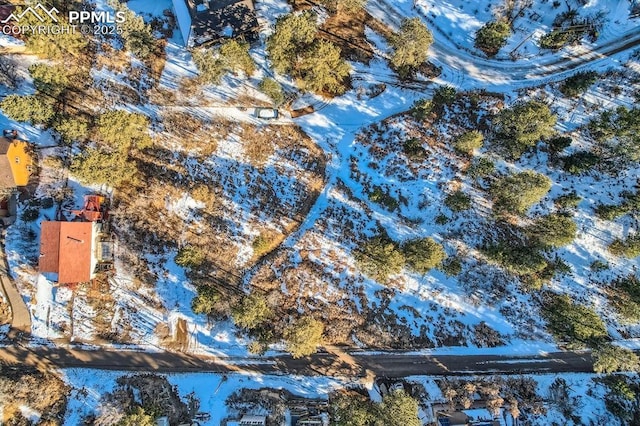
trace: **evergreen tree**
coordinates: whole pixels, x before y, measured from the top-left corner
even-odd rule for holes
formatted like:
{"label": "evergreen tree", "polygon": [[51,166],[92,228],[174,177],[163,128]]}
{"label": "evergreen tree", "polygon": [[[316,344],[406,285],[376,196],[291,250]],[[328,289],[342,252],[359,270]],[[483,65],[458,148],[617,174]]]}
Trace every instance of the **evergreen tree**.
{"label": "evergreen tree", "polygon": [[330,403],[332,426],[372,426],[377,424],[380,420],[379,407],[368,398],[356,392],[340,392],[331,397]]}
{"label": "evergreen tree", "polygon": [[402,251],[407,264],[409,267],[418,273],[424,274],[436,266],[440,265],[446,256],[446,254],[442,246],[431,238],[423,238],[405,242],[402,246]]}
{"label": "evergreen tree", "polygon": [[279,106],[284,100],[284,94],[281,85],[276,80],[267,77],[262,80],[259,84],[259,89],[264,93],[271,98],[275,106]]}
{"label": "evergreen tree", "polygon": [[116,426],[155,426],[156,424],[155,420],[151,415],[147,414],[143,408],[137,405],[131,412],[118,422]]}
{"label": "evergreen tree", "polygon": [[298,65],[298,71],[301,77],[302,83],[302,87],[306,90],[317,93],[326,92],[333,94],[340,94],[344,92],[345,88],[343,82],[348,75],[351,69],[350,65],[343,60],[340,56],[341,52],[339,48],[329,42],[320,40],[315,43],[308,53],[305,54]]}
{"label": "evergreen tree", "polygon": [[428,50],[433,40],[432,34],[418,17],[414,18],[408,18],[403,20],[400,27],[399,32],[393,35],[390,40],[390,44],[394,50],[390,60],[393,67],[399,70],[404,68],[413,69],[417,68],[426,61],[428,54]]}
{"label": "evergreen tree", "polygon": [[379,235],[371,238],[361,244],[359,248],[355,252],[355,258],[359,267],[364,274],[382,283],[386,282],[390,275],[399,273],[405,265],[405,261],[403,253],[395,242],[385,235]]}
{"label": "evergreen tree", "polygon": [[198,48],[193,53],[193,59],[198,71],[200,80],[206,84],[219,84],[226,71],[224,61],[215,50],[203,48]]}
{"label": "evergreen tree", "polygon": [[39,92],[43,92],[45,95],[53,98],[57,98],[66,90],[70,83],[68,76],[68,67],[61,65],[49,65],[42,63],[37,63],[29,66],[29,72],[33,79],[34,85]]}
{"label": "evergreen tree", "polygon": [[514,158],[518,158],[528,149],[535,146],[538,141],[553,134],[553,129],[556,123],[557,118],[543,102],[533,100],[516,104],[512,107],[501,111],[496,117],[494,121],[495,130],[500,142],[505,148],[508,154]]}
{"label": "evergreen tree", "polygon": [[315,353],[317,347],[322,341],[322,335],[324,331],[324,327],[323,323],[306,315],[285,329],[284,336],[287,351],[291,353],[294,358],[300,358]]}
{"label": "evergreen tree", "polygon": [[212,314],[215,310],[218,303],[220,299],[220,295],[213,286],[207,285],[199,285],[197,288],[197,296],[192,300],[191,307],[193,312],[197,314],[201,314],[208,315]]}
{"label": "evergreen tree", "polygon": [[299,54],[304,52],[314,41],[317,33],[317,27],[316,18],[314,14],[310,12],[304,12],[300,14],[291,14],[283,16],[277,20],[274,32],[267,41],[267,51],[272,64],[275,71],[284,74],[290,73],[293,69]]}
{"label": "evergreen tree", "polygon": [[85,150],[81,155],[78,155],[73,159],[70,170],[74,176],[78,177],[81,182],[88,184],[105,184],[115,188],[124,183],[130,184],[136,181],[138,173],[135,163],[131,162],[127,154],[119,151],[110,152],[100,149],[94,149],[90,148]]}
{"label": "evergreen tree", "polygon": [[139,113],[132,113],[122,110],[114,110],[102,114],[98,119],[96,125],[97,135],[103,143],[107,144],[116,149],[127,152],[132,148],[142,149],[152,145],[152,141],[149,135],[149,118]]}
{"label": "evergreen tree", "polygon": [[[68,57],[80,58],[85,55],[88,44],[88,38],[79,31],[74,31],[55,33],[49,33],[46,31],[30,31],[23,34],[26,40],[26,46],[29,52],[45,58],[63,60],[70,58]],[[32,14],[28,13],[20,19],[20,25],[32,26],[36,27],[43,26],[51,27],[55,25],[63,26],[68,24],[65,17],[61,14],[57,15],[58,22],[54,22],[50,17],[45,14],[41,14],[42,21]],[[19,6],[14,13],[19,16],[22,12],[23,8]]]}
{"label": "evergreen tree", "polygon": [[384,426],[421,426],[422,424],[419,418],[418,407],[417,401],[402,390],[397,390],[384,395],[381,405],[382,418]]}
{"label": "evergreen tree", "polygon": [[494,209],[499,212],[517,213],[521,214],[526,212],[532,205],[537,203],[547,194],[551,187],[551,180],[546,176],[529,170],[523,172],[503,177],[497,180],[491,187],[490,191],[494,201]]}
{"label": "evergreen tree", "polygon": [[536,219],[532,225],[527,228],[526,232],[529,238],[533,239],[540,245],[548,247],[559,247],[571,244],[575,238],[577,230],[577,226],[573,219],[567,216],[560,214],[550,214]]}
{"label": "evergreen tree", "polygon": [[554,295],[548,303],[543,308],[543,313],[548,323],[549,328],[558,341],[566,343],[567,347],[574,349],[585,347],[587,345],[593,346],[601,343],[608,336],[605,324],[594,310],[573,302],[567,295]]}
{"label": "evergreen tree", "polygon": [[7,117],[16,121],[28,122],[32,124],[47,124],[53,119],[55,112],[52,106],[35,95],[23,95],[7,95],[0,103],[0,107]]}
{"label": "evergreen tree", "polygon": [[636,372],[640,370],[640,359],[632,350],[611,344],[602,344],[593,351],[594,364],[593,368],[596,373],[610,373],[619,371],[626,372]]}
{"label": "evergreen tree", "polygon": [[232,316],[235,324],[240,327],[248,329],[253,329],[272,317],[273,313],[271,309],[268,305],[265,299],[257,294],[252,294],[243,298],[241,302],[232,309]]}
{"label": "evergreen tree", "polygon": [[125,17],[124,22],[120,23],[118,27],[121,31],[120,35],[124,43],[125,49],[140,59],[146,59],[153,51],[155,47],[155,38],[153,34],[151,26],[145,23],[143,18],[128,8],[126,4],[116,0],[110,0],[109,3],[116,11],[121,11],[125,13]]}
{"label": "evergreen tree", "polygon": [[476,32],[475,37],[475,46],[483,51],[489,56],[494,56],[506,43],[507,39],[511,33],[511,29],[508,23],[503,20],[498,21],[493,21],[487,23]]}
{"label": "evergreen tree", "polygon": [[231,40],[224,43],[220,48],[220,55],[226,68],[234,73],[241,71],[245,73],[248,76],[252,75],[255,71],[255,64],[249,53],[249,43],[241,43],[235,40]]}
{"label": "evergreen tree", "polygon": [[459,152],[471,156],[475,150],[480,149],[483,144],[483,136],[481,132],[475,130],[466,132],[457,138],[454,143],[454,148]]}

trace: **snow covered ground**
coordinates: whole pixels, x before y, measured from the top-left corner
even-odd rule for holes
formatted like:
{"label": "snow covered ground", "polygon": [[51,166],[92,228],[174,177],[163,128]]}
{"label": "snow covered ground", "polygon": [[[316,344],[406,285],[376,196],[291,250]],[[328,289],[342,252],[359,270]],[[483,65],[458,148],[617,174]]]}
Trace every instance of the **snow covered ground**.
{"label": "snow covered ground", "polygon": [[[306,262],[317,266],[330,277],[328,284],[313,275],[295,303],[301,308],[339,301],[347,306],[355,295],[340,292],[355,282],[362,288],[361,301],[370,306],[379,303],[383,286],[358,276],[351,254],[355,241],[348,239],[344,223],[353,222],[360,235],[372,235],[378,222],[397,240],[433,234],[441,242],[456,224],[446,228],[433,224],[439,209],[435,208],[424,214],[418,205],[421,198],[439,207],[445,192],[435,182],[456,177],[456,171],[447,168],[445,153],[435,152],[431,170],[408,180],[370,163],[367,150],[357,137],[367,127],[408,109],[414,101],[431,95],[431,89],[410,90],[388,85],[380,95],[370,98],[362,95],[381,82],[396,79],[383,61],[375,58],[368,66],[354,63],[354,89],[331,102],[309,95],[304,100],[324,107],[317,112],[295,120],[328,154],[328,182],[300,228],[285,239],[282,269]],[[510,281],[506,283],[510,296],[498,300],[436,270],[423,277],[406,275],[397,278],[404,284],[387,309],[399,318],[399,322],[414,335],[423,334],[422,327],[432,328],[423,335],[443,347],[447,339],[434,336],[435,327],[459,335],[458,343],[472,339],[469,329],[483,322],[510,339],[504,351],[540,350],[540,346],[554,348],[537,323],[528,328],[529,301]],[[245,354],[246,339],[238,338],[234,329],[228,322],[211,323],[202,316],[194,316],[189,307],[196,290],[181,268],[174,263],[175,250],[149,259],[157,260],[155,287],[139,286],[121,263],[112,285],[115,302],[110,323],[111,331],[124,332],[135,343],[153,348],[161,343],[154,331],[161,323],[173,328],[179,318],[186,319],[194,350],[218,354]],[[493,15],[488,1],[473,6],[466,2],[434,2],[418,0],[415,4],[433,27],[436,40],[431,57],[444,69],[437,82],[468,90],[488,88],[505,94],[508,101],[518,98],[517,88],[542,85],[550,80],[545,74],[530,74],[542,60],[550,64],[561,59],[569,50],[539,53],[533,36],[519,48],[523,58],[516,62],[504,61],[487,69],[489,62],[473,49],[473,32]],[[582,231],[574,244],[559,251],[560,256],[574,266],[571,275],[553,283],[553,290],[575,295],[608,316],[607,303],[592,279],[604,279],[638,266],[637,260],[614,259],[605,251],[606,243],[628,231],[631,225],[623,220],[613,223],[593,220],[591,210],[595,202],[615,200],[621,189],[630,187],[637,168],[620,178],[581,177],[565,179],[544,165],[544,157],[526,157],[518,163],[504,168],[532,168],[545,172],[558,182],[539,213],[551,207],[549,199],[572,187],[587,195],[576,216]],[[85,293],[79,292],[70,313],[71,295],[34,274],[40,221],[53,213],[44,208],[38,221],[27,223],[21,219],[7,234],[7,251],[13,273],[20,277],[19,285],[34,315],[34,335],[44,338],[59,338],[73,329],[72,339],[91,340],[97,333],[88,320],[98,315]],[[262,69],[248,80],[228,76],[221,86],[204,91],[207,108],[184,107],[186,111],[213,120],[224,117],[235,122],[257,124],[249,109],[244,111],[229,104],[240,93],[263,99],[254,86],[266,72],[263,47],[258,46],[251,51]],[[558,130],[571,131],[587,121],[587,113],[633,102],[628,92],[612,98],[602,83],[596,85],[577,102],[561,98],[553,86],[543,86],[525,95],[548,97],[560,115]],[[235,244],[237,268],[247,266],[252,254],[251,240],[259,233],[257,227],[247,226],[248,218],[261,220],[261,213],[253,212],[242,189],[247,183],[234,177],[222,185],[232,196],[226,211],[238,215],[230,240]],[[167,46],[167,62],[159,86],[176,91],[182,78],[193,77],[196,69],[189,53],[180,47],[180,35],[177,31]],[[193,175],[228,168],[231,163],[244,161],[242,143],[233,136],[219,139],[216,154],[203,165],[188,157],[185,164]],[[532,19],[530,11],[516,20],[517,31],[502,52],[510,52],[536,28],[547,31],[553,16],[551,3],[537,1],[532,10],[541,16]],[[593,46],[602,46],[634,28],[638,20],[627,20],[628,1],[619,1],[608,12],[600,39]],[[197,227],[200,202],[184,192],[162,201],[166,214]],[[368,6],[372,14],[396,26],[398,17],[415,15],[414,1],[387,2],[371,0]],[[291,181],[284,173],[296,166],[279,161],[283,158],[269,157],[266,166],[274,166],[267,178],[278,183],[278,196],[284,204],[292,204]],[[394,213],[368,199],[368,188],[374,185],[396,192],[410,201]],[[638,59],[629,59],[629,53],[625,52],[602,58],[583,68],[599,71],[638,67]],[[10,121],[0,114],[0,126],[17,128],[26,138],[42,147],[53,144],[51,135],[36,128]],[[276,17],[291,10],[283,0],[258,2],[257,9],[261,22],[272,25]],[[170,8],[170,1],[131,0],[127,5],[147,18]],[[608,260],[613,270],[595,277],[588,267],[594,260]],[[80,205],[83,195],[93,190],[70,181],[75,208]],[[592,14],[605,9],[607,2],[591,0],[582,12]],[[629,330],[618,330],[614,318],[609,318],[609,332],[616,338],[629,335]],[[100,69],[93,74],[96,81],[123,78]],[[140,109],[154,116],[166,109],[144,104]],[[53,177],[50,183],[39,190],[43,196],[57,190]],[[385,43],[370,32],[373,44],[384,51]],[[289,225],[273,219],[269,225],[282,231]],[[352,174],[353,157],[363,175],[357,179]],[[25,94],[34,90],[28,79],[20,88]],[[576,71],[567,70],[553,78],[558,79]],[[403,123],[396,123],[397,130],[403,132]],[[523,335],[536,338],[532,341],[522,340]],[[349,311],[345,308],[344,320],[349,321]],[[393,165],[389,157],[380,163]],[[601,190],[609,186],[611,195]],[[447,246],[451,253],[459,247]],[[244,175],[241,167],[236,175]]]}

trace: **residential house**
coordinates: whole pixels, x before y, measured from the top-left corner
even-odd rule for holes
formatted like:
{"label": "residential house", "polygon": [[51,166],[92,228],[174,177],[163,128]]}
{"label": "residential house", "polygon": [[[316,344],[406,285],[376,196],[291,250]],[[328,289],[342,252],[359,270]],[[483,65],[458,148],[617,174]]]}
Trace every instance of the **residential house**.
{"label": "residential house", "polygon": [[98,261],[98,237],[100,224],[96,222],[74,222],[46,221],[41,224],[41,233],[39,267],[39,271],[53,281],[63,284],[70,284],[87,282],[94,278]]}
{"label": "residential house", "polygon": [[30,145],[26,142],[4,137],[0,137],[0,217],[15,215],[15,196],[19,187],[23,187],[27,185],[35,168]]}
{"label": "residential house", "polygon": [[253,0],[173,0],[173,10],[186,47],[194,47],[219,43],[227,39],[241,39],[251,43],[257,39],[258,23],[254,7]]}

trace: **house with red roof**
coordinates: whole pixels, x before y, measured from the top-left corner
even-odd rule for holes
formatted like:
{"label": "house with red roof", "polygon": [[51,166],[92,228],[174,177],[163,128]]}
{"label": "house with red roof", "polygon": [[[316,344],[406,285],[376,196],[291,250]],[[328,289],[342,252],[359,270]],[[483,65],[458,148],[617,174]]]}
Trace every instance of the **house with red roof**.
{"label": "house with red roof", "polygon": [[70,284],[87,282],[94,278],[100,257],[98,252],[100,223],[94,222],[71,222],[47,221],[42,223],[39,264],[39,271],[48,278],[61,284]]}

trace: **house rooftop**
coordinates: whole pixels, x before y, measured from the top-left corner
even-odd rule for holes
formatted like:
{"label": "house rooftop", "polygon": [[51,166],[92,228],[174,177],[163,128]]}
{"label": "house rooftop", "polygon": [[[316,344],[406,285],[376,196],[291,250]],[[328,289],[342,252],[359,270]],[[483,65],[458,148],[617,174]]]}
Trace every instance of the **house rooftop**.
{"label": "house rooftop", "polygon": [[187,6],[192,19],[192,33],[194,41],[198,44],[216,41],[223,38],[232,38],[243,36],[247,39],[251,40],[256,37],[255,32],[258,26],[257,18],[255,12],[252,0],[186,0]]}
{"label": "house rooftop", "polygon": [[57,274],[57,282],[66,284],[86,282],[91,279],[94,268],[94,222],[50,222],[42,222],[40,249],[39,272]]}

